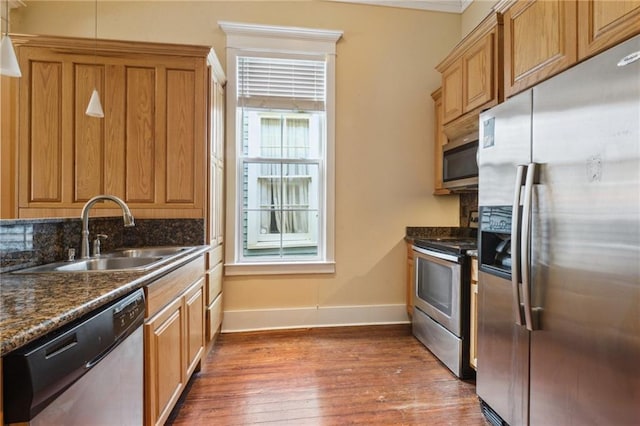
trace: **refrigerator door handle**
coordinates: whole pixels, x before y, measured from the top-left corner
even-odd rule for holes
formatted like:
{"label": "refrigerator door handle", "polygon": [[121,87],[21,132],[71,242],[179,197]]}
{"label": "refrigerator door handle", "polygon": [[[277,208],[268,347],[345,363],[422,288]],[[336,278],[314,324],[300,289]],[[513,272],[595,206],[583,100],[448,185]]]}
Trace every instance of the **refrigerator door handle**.
{"label": "refrigerator door handle", "polygon": [[520,264],[522,279],[522,297],[524,304],[524,313],[527,330],[532,331],[535,329],[533,320],[531,302],[531,286],[530,263],[531,222],[532,204],[533,187],[537,163],[532,163],[527,166],[524,194],[522,220],[522,228],[520,244]]}
{"label": "refrigerator door handle", "polygon": [[519,211],[521,190],[523,183],[525,165],[517,165],[515,184],[512,211],[511,244],[512,269],[511,269],[512,295],[512,306],[516,324],[521,326],[525,324],[521,307],[520,293],[519,289],[520,263],[520,236],[518,233],[520,226],[520,213]]}

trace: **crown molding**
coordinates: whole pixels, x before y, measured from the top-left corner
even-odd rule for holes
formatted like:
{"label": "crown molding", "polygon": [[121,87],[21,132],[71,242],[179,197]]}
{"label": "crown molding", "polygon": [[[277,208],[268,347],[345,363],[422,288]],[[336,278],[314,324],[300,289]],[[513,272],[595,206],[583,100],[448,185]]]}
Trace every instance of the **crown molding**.
{"label": "crown molding", "polygon": [[342,31],[303,28],[295,27],[271,26],[240,23],[224,21],[218,21],[219,25],[227,35],[238,35],[261,36],[275,38],[290,38],[314,40],[319,41],[336,43],[339,38],[343,35]]}
{"label": "crown molding", "polygon": [[293,27],[271,26],[220,21],[217,23],[227,36],[227,48],[242,49],[248,49],[254,51],[264,50],[269,51],[285,51],[290,53],[294,52],[307,55],[312,53],[336,55],[336,42],[344,35],[342,31]]}

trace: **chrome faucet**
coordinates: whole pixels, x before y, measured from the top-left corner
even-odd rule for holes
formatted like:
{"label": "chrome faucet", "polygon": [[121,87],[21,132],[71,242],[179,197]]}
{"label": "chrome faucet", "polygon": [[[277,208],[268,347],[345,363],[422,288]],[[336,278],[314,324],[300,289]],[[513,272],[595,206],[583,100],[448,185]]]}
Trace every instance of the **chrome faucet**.
{"label": "chrome faucet", "polygon": [[134,219],[128,207],[124,201],[117,197],[112,195],[98,195],[87,201],[82,210],[81,216],[82,222],[82,233],[81,254],[81,258],[85,259],[89,258],[89,232],[88,228],[89,216],[89,212],[92,206],[97,202],[103,200],[109,200],[118,204],[122,210],[123,216],[124,226],[127,227],[135,226]]}

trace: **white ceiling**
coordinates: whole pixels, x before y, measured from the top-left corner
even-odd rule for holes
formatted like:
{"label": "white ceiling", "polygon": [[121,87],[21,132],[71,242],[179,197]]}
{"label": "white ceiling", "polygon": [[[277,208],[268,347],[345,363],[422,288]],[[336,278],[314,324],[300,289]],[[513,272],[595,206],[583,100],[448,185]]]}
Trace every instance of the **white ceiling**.
{"label": "white ceiling", "polygon": [[462,13],[473,0],[327,0],[331,1],[366,4],[393,7],[406,8],[424,10],[458,13]]}

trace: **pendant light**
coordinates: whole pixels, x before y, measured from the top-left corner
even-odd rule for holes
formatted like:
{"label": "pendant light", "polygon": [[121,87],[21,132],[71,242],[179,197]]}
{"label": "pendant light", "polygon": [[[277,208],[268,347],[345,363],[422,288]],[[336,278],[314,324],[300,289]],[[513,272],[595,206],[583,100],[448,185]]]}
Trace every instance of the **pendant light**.
{"label": "pendant light", "polygon": [[6,0],[6,15],[5,19],[6,21],[5,32],[0,43],[0,75],[12,77],[21,77],[22,75],[18,63],[14,48],[10,37],[9,36],[9,0]]}
{"label": "pendant light", "polygon": [[[99,94],[97,89],[95,85],[87,108],[85,114],[89,116],[100,118],[104,118],[104,113],[102,107]],[[97,62],[97,0],[95,0],[94,15],[94,66]],[[94,81],[95,83],[95,76]]]}

